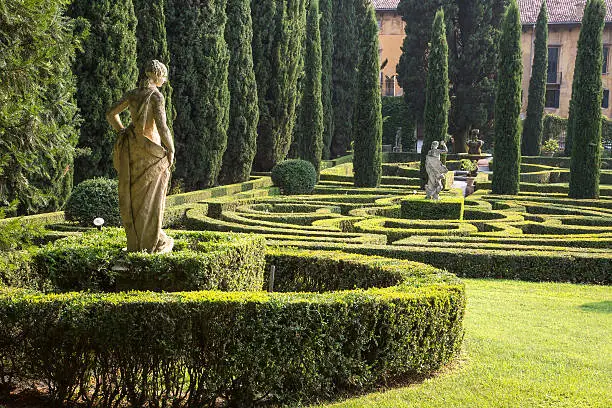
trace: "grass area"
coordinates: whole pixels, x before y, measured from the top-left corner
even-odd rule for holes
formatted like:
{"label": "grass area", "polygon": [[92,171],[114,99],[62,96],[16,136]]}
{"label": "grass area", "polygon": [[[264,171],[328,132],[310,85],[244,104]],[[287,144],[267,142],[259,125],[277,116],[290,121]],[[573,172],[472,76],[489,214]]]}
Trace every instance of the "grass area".
{"label": "grass area", "polygon": [[532,283],[512,281],[466,279],[468,303],[465,322],[466,331],[463,352],[457,365],[420,383],[320,407],[519,407],[612,407],[612,287],[548,283]]}

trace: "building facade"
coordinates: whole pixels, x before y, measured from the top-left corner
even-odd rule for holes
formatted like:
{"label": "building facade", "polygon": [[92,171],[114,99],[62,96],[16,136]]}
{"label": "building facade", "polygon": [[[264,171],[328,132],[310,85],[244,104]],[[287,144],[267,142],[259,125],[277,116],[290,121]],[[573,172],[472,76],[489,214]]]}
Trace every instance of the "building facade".
{"label": "building facade", "polygon": [[396,69],[402,52],[401,49],[405,35],[405,24],[401,17],[397,11],[397,6],[400,0],[372,0],[375,6],[379,32],[379,55],[382,68],[380,76],[381,86],[381,91],[383,96],[402,96],[403,92],[397,81],[397,74]]}
{"label": "building facade", "polygon": [[[577,46],[585,0],[546,0],[549,17],[549,28],[548,41],[549,59],[545,107],[546,113],[567,117],[569,108]],[[402,91],[397,82],[396,66],[399,61],[404,35],[404,23],[397,11],[397,5],[401,0],[373,0],[379,24],[379,34],[381,61],[389,60],[387,64],[381,71],[381,91],[384,96],[401,95]],[[522,112],[525,113],[528,97],[528,91],[533,55],[533,46],[535,25],[542,0],[518,0],[521,15],[522,31],[521,43],[523,59],[523,83]],[[602,80],[603,86],[602,113],[608,117],[612,117],[612,104],[610,93],[612,86],[612,75],[610,65],[610,50],[612,46],[612,0],[606,0],[607,7],[606,24],[603,35],[603,57]]]}

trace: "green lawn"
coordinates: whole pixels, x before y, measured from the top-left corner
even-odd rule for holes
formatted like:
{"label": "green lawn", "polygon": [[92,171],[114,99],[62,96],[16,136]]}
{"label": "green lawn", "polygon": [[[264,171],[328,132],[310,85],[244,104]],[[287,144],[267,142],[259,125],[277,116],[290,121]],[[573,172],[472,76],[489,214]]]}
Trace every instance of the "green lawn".
{"label": "green lawn", "polygon": [[466,280],[468,303],[465,321],[466,331],[463,350],[457,365],[424,382],[320,407],[538,407],[612,407],[612,287],[548,283],[533,283],[492,280]]}

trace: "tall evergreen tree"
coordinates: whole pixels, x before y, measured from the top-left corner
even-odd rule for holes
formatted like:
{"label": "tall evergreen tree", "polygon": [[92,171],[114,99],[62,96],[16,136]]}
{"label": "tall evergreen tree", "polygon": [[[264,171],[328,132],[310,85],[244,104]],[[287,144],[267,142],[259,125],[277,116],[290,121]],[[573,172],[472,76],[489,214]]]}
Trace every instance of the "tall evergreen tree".
{"label": "tall evergreen tree", "polygon": [[504,194],[513,195],[519,193],[520,171],[520,146],[519,117],[521,105],[522,55],[520,44],[521,28],[518,5],[515,0],[510,1],[503,23],[500,44],[498,86],[495,107],[495,134],[494,157],[495,168],[493,173],[492,190],[494,194]]}
{"label": "tall evergreen tree", "polygon": [[63,205],[72,188],[74,148],[78,140],[78,127],[79,121],[75,98],[76,80],[70,69],[80,37],[73,20],[64,16],[69,0],[0,0],[0,91],[0,213],[11,204],[17,204],[18,215],[47,211],[55,211]]}
{"label": "tall evergreen tree", "polygon": [[258,128],[257,151],[253,167],[258,171],[269,171],[277,163],[285,158],[290,147],[296,116],[296,105],[298,101],[298,82],[302,69],[302,45],[305,29],[305,0],[253,0],[251,4],[253,24],[253,56],[258,89],[259,109],[260,114]]}
{"label": "tall evergreen tree", "polygon": [[424,117],[424,134],[423,147],[421,151],[421,163],[420,167],[421,173],[422,185],[426,184],[428,179],[425,164],[427,153],[433,141],[443,141],[446,136],[448,128],[448,113],[450,105],[449,94],[448,61],[448,47],[446,37],[446,32],[444,18],[444,11],[440,8],[435,16],[433,24],[429,50],[427,79],[426,98]]}
{"label": "tall evergreen tree", "polygon": [[380,184],[382,173],[382,129],[381,96],[379,84],[379,74],[380,70],[379,57],[378,26],[373,5],[370,0],[357,0],[357,8],[359,27],[359,49],[360,61],[358,67],[356,100],[360,102],[355,104],[354,151],[353,163],[354,173],[354,183],[356,187],[376,187]]}
{"label": "tall evergreen tree", "polygon": [[221,184],[228,184],[248,181],[256,151],[257,129],[259,114],[257,95],[257,87],[253,65],[253,60],[251,44],[253,35],[252,28],[250,0],[228,0],[227,7],[227,22],[225,34],[225,38],[230,50],[230,59],[228,75],[228,83],[230,94],[230,113],[227,148],[224,154],[220,178]]}
{"label": "tall evergreen tree", "polygon": [[359,58],[357,46],[358,42],[357,38],[358,34],[355,22],[357,18],[355,7],[355,2],[361,0],[335,0],[333,6],[333,36],[334,42],[332,83],[333,81],[332,102],[334,107],[333,114],[334,127],[331,148],[331,157],[343,156],[349,148],[353,135],[353,119],[355,100],[355,80],[357,72],[357,63]]}
{"label": "tall evergreen tree", "polygon": [[175,179],[182,180],[184,187],[189,190],[211,187],[216,183],[221,168],[222,158],[226,148],[230,101],[228,87],[228,72],[229,54],[224,37],[226,18],[225,12],[227,0],[208,0],[205,4],[198,0],[169,0],[166,11],[168,40],[172,62],[170,76],[173,80],[174,100],[177,116],[174,124],[176,155],[176,164]]}
{"label": "tall evergreen tree", "polygon": [[496,15],[499,2],[503,4],[506,0],[456,0],[456,15],[449,45],[452,50],[449,54],[451,59],[449,76],[452,84],[453,102],[451,109],[449,126],[454,137],[453,152],[467,152],[467,140],[472,128],[483,128],[492,119],[495,93],[495,83],[494,79],[497,73],[499,29],[501,16]]}
{"label": "tall evergreen tree", "polygon": [[116,136],[105,117],[106,110],[126,92],[136,86],[138,74],[136,58],[136,20],[132,0],[74,0],[69,10],[71,16],[84,18],[90,22],[90,33],[83,45],[83,51],[77,57],[74,67],[74,72],[77,77],[77,103],[83,118],[78,147],[92,151],[90,155],[75,159],[75,182],[97,176],[112,177],[115,173],[112,164],[112,150]]}
{"label": "tall evergreen tree", "polygon": [[310,0],[307,16],[305,52],[305,72],[300,112],[301,116],[299,134],[298,157],[312,163],[318,175],[319,175],[323,143],[323,133],[324,129],[321,84],[322,69],[321,40],[319,28],[319,9],[318,0]]}
{"label": "tall evergreen tree", "polygon": [[404,99],[410,116],[409,120],[415,124],[422,124],[425,106],[425,96],[427,72],[427,56],[428,42],[431,37],[432,22],[437,11],[441,8],[445,8],[445,15],[447,19],[457,14],[450,6],[450,0],[433,0],[429,1],[415,0],[400,0],[397,10],[406,24],[401,56],[397,68],[399,85],[404,89]]}
{"label": "tall evergreen tree", "polygon": [[570,114],[572,149],[570,171],[569,196],[573,198],[599,198],[599,184],[602,149],[601,142],[601,103],[603,90],[601,81],[602,61],[602,36],[606,11],[606,6],[604,0],[588,0],[585,7],[579,39],[572,89],[571,110]]}
{"label": "tall evergreen tree", "polygon": [[[168,49],[166,29],[165,6],[167,0],[133,0],[135,13],[138,22],[136,27],[137,47],[137,67],[139,70],[139,82],[145,78],[145,74],[143,68],[147,62],[155,59],[160,61],[168,67],[170,66],[170,54]],[[162,85],[161,90],[165,97],[168,127],[172,130],[172,125],[174,117],[174,108],[172,102],[172,95],[171,78]]]}
{"label": "tall evergreen tree", "polygon": [[528,101],[526,117],[524,124],[521,145],[521,151],[523,155],[534,156],[540,155],[540,151],[542,139],[544,109],[545,101],[545,94],[548,60],[548,18],[547,14],[546,1],[542,1],[540,11],[536,22],[534,46],[534,56],[529,86]]}
{"label": "tall evergreen tree", "polygon": [[332,88],[333,83],[332,79],[333,65],[334,42],[333,37],[333,4],[332,0],[320,0],[320,11],[321,15],[320,28],[322,59],[322,73],[321,77],[322,93],[321,100],[322,98],[324,124],[323,143],[323,152],[322,157],[329,160],[331,153],[331,145],[334,132],[334,110],[332,102]]}
{"label": "tall evergreen tree", "polygon": [[467,152],[466,140],[471,129],[477,127],[486,127],[492,116],[491,108],[493,104],[497,66],[499,29],[501,17],[506,0],[401,0],[398,6],[398,11],[406,23],[402,54],[397,68],[398,81],[404,90],[404,97],[413,122],[422,123],[424,113],[427,64],[427,50],[434,14],[440,8],[444,8],[447,30],[447,40],[449,47],[449,79],[453,85],[450,90],[451,98],[451,106],[449,118],[449,130],[454,136],[454,152]]}

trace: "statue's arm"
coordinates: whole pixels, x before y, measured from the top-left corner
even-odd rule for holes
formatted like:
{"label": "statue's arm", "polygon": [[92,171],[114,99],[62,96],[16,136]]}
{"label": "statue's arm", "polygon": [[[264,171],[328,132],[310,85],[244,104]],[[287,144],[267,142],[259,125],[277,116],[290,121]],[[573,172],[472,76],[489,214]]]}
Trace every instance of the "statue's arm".
{"label": "statue's arm", "polygon": [[445,142],[443,141],[441,141],[440,144],[441,149],[438,149],[442,152],[440,153],[448,153],[448,149]]}
{"label": "statue's arm", "polygon": [[152,95],[152,97],[154,104],[154,118],[156,126],[160,135],[161,142],[168,152],[168,159],[171,166],[174,161],[174,155],[175,151],[173,139],[166,122],[167,118],[165,108],[165,101],[164,97],[161,93],[157,92]]}
{"label": "statue's arm", "polygon": [[106,118],[108,122],[112,127],[115,131],[120,131],[124,129],[124,127],[121,121],[119,114],[129,107],[129,102],[126,94],[122,99],[118,101],[109,108],[106,114]]}

